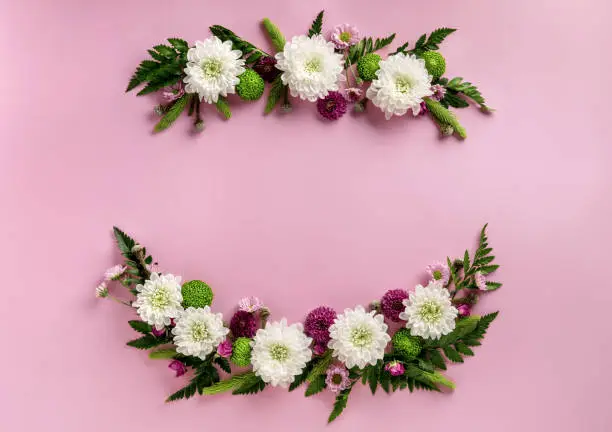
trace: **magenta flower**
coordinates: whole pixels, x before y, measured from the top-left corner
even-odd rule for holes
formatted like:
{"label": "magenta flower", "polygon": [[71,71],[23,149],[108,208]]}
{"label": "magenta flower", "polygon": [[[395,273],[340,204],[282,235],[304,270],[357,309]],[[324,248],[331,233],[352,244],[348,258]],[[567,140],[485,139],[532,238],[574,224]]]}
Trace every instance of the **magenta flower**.
{"label": "magenta flower", "polygon": [[325,381],[328,389],[333,392],[337,393],[348,388],[351,383],[349,376],[349,371],[343,366],[333,365],[328,368],[326,375],[326,379]]}
{"label": "magenta flower", "polygon": [[251,338],[255,336],[258,328],[258,322],[256,317],[251,313],[240,310],[235,313],[231,319],[229,326],[233,336],[236,338],[241,337]]}
{"label": "magenta flower", "polygon": [[431,91],[433,92],[432,99],[439,101],[443,99],[446,93],[446,90],[442,85],[436,84],[432,86],[431,87]]}
{"label": "magenta flower", "polygon": [[481,272],[476,272],[474,276],[475,282],[479,290],[487,291],[486,278]]}
{"label": "magenta flower", "polygon": [[243,297],[238,303],[239,310],[251,313],[256,312],[264,306],[262,301],[259,298],[252,296],[248,297]]}
{"label": "magenta flower", "polygon": [[403,301],[408,298],[408,294],[406,290],[402,289],[394,289],[386,292],[383,296],[380,302],[380,307],[384,317],[394,322],[398,322],[401,320],[399,316],[400,313],[404,312],[405,308]]}
{"label": "magenta flower", "polygon": [[351,88],[346,88],[344,91],[344,95],[347,100],[352,103],[358,102],[362,98],[363,94],[363,92],[360,88],[354,87],[349,87]]}
{"label": "magenta flower", "polygon": [[405,370],[403,364],[397,361],[393,361],[386,364],[385,365],[384,369],[388,372],[393,376],[399,376],[404,374]]}
{"label": "magenta flower", "polygon": [[276,66],[277,62],[275,58],[270,56],[263,56],[254,64],[253,69],[267,82],[273,82],[274,80],[281,72]]}
{"label": "magenta flower", "polygon": [[151,331],[154,336],[159,337],[164,336],[166,332],[166,331],[165,327],[161,329],[158,329],[154,326],[153,326]]}
{"label": "magenta flower", "polygon": [[359,42],[359,33],[358,29],[354,26],[349,24],[342,24],[335,27],[332,32],[331,37],[331,41],[333,42],[337,49],[343,50]]}
{"label": "magenta flower", "polygon": [[325,352],[325,348],[330,339],[329,328],[334,322],[337,316],[336,311],[329,307],[325,306],[320,306],[309,312],[305,320],[304,327],[304,331],[306,335],[312,338],[315,343],[315,348],[318,344]]}
{"label": "magenta flower", "polygon": [[337,91],[330,91],[327,96],[317,101],[317,108],[321,116],[329,120],[337,120],[345,114],[347,110],[347,101],[341,93]]}
{"label": "magenta flower", "polygon": [[434,263],[426,267],[426,271],[429,275],[432,281],[438,281],[442,283],[442,285],[446,285],[448,283],[450,276],[450,270],[447,264],[440,262],[434,262]]}
{"label": "magenta flower", "polygon": [[178,360],[173,360],[169,365],[168,367],[172,370],[176,372],[176,377],[179,377],[185,374],[187,370],[185,364]]}
{"label": "magenta flower", "polygon": [[313,346],[313,353],[316,355],[323,355],[327,350],[327,345],[325,344],[319,343],[315,343]]}
{"label": "magenta flower", "polygon": [[218,355],[225,358],[229,358],[232,354],[233,350],[232,346],[232,342],[228,339],[226,339],[218,345],[217,350],[218,351],[216,351]]}
{"label": "magenta flower", "polygon": [[425,102],[424,101],[420,103],[420,110],[418,114],[420,116],[422,116],[426,114],[428,110],[428,109]]}
{"label": "magenta flower", "polygon": [[184,95],[185,91],[182,82],[179,82],[171,86],[167,87],[162,90],[162,98],[167,102],[172,102],[178,99]]}
{"label": "magenta flower", "polygon": [[458,313],[459,316],[464,317],[469,316],[471,311],[471,309],[469,305],[467,304],[462,304],[457,307]]}

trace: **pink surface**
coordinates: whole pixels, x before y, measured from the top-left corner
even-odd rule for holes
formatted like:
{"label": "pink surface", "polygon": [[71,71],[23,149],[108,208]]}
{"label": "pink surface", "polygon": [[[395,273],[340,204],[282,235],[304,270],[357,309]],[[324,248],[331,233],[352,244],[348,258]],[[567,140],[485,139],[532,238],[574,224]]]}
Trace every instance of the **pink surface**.
{"label": "pink surface", "polygon": [[[164,269],[191,278],[204,278],[217,290],[216,308],[227,314],[241,295],[257,294],[270,305],[274,317],[300,321],[308,310],[324,302],[339,309],[374,299],[390,288],[410,287],[422,279],[425,264],[473,246],[480,226],[488,220],[505,287],[480,303],[477,312],[503,311],[476,356],[448,372],[459,386],[453,394],[405,393],[372,397],[364,387],[355,391],[343,416],[328,430],[501,431],[612,431],[612,397],[609,253],[612,185],[609,106],[610,34],[611,3],[607,0],[420,1],[400,2],[308,1],[215,2],[211,1],[2,1],[0,8],[0,47],[4,57],[0,75],[0,188],[3,225],[0,256],[4,271],[0,314],[5,327],[0,369],[0,431],[144,431],[211,430],[322,431],[333,401],[328,394],[305,399],[301,394],[272,390],[255,397],[220,396],[164,405],[165,396],[183,384],[165,366],[124,345],[134,334],[126,323],[133,313],[115,303],[95,301],[93,289],[102,271],[118,260],[109,231],[115,223],[145,243]],[[169,36],[205,39],[208,24],[224,24],[258,44],[266,44],[257,22],[268,15],[289,35],[304,32],[316,13],[326,7],[328,24],[354,22],[365,33],[381,36],[397,30],[399,43],[441,25],[460,28],[443,46],[450,75],[460,75],[477,83],[498,113],[489,118],[472,109],[459,113],[469,135],[467,142],[439,141],[431,122],[396,119],[386,123],[379,111],[327,125],[318,119],[313,106],[297,105],[292,116],[262,118],[263,102],[237,107],[229,124],[206,108],[207,132],[191,137],[186,120],[159,136],[151,137],[153,100],[123,94],[127,80],[147,48]]]}

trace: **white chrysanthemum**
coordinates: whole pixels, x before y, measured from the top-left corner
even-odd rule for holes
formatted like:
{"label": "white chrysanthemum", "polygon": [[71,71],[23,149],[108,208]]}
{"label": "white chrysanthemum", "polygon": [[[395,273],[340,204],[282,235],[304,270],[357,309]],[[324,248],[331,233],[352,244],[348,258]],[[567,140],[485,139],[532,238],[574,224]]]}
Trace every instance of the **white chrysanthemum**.
{"label": "white chrysanthemum", "polygon": [[377,78],[373,81],[366,93],[367,98],[371,100],[373,104],[381,109],[385,114],[386,119],[390,119],[394,115],[400,116],[405,114],[409,108],[416,117],[420,112],[420,105],[424,97],[432,95],[431,84],[431,78],[426,69],[424,60],[420,59],[413,55],[400,53],[391,56],[384,60],[380,61],[380,69],[376,72]]}
{"label": "white chrysanthemum", "polygon": [[170,274],[166,274],[160,275],[152,272],[150,280],[145,281],[144,285],[137,285],[136,288],[138,292],[136,301],[132,305],[137,308],[137,312],[144,321],[160,330],[165,326],[170,325],[170,318],[178,318],[182,310],[181,277]]}
{"label": "white chrysanthemum", "polygon": [[383,358],[386,345],[390,341],[390,337],[387,333],[388,326],[384,323],[384,317],[372,311],[367,313],[363,306],[359,305],[354,309],[345,309],[344,313],[337,317],[329,329],[331,338],[327,346],[333,350],[333,356],[345,363],[348,368],[356,367],[363,368],[368,364],[375,365],[377,361]]}
{"label": "white chrysanthemum", "polygon": [[176,352],[189,356],[196,356],[203,360],[224,340],[229,331],[224,325],[221,313],[212,313],[209,305],[202,308],[196,308],[190,307],[185,310],[176,321],[176,326],[171,330],[174,336],[173,341],[177,347]]}
{"label": "white chrysanthemum", "polygon": [[255,374],[265,382],[275,386],[288,387],[294,380],[295,376],[300,374],[313,355],[309,347],[312,340],[304,334],[302,324],[298,323],[289,326],[284,318],[279,322],[267,323],[266,328],[258,330],[251,344],[252,348],[251,361]]}
{"label": "white chrysanthemum", "polygon": [[240,81],[238,76],[244,72],[244,60],[239,57],[243,56],[241,51],[232,49],[232,43],[228,41],[223,42],[215,35],[203,41],[197,41],[194,47],[189,49],[187,55],[188,62],[184,71],[187,75],[184,79],[186,93],[198,93],[200,100],[209,103],[216,103],[220,95],[225,96],[230,93],[235,93],[235,87]]}
{"label": "white chrysanthemum", "polygon": [[409,298],[402,302],[406,307],[404,312],[400,313],[399,317],[407,322],[405,327],[410,329],[410,333],[415,336],[419,336],[426,338],[438,339],[443,335],[450,333],[455,327],[455,320],[458,314],[458,310],[452,305],[449,292],[439,281],[432,281],[425,287],[417,285],[415,291],[409,294]]}
{"label": "white chrysanthemum", "polygon": [[343,74],[343,58],[341,54],[335,52],[335,47],[333,43],[328,41],[321,35],[315,35],[311,37],[300,35],[293,38],[285,44],[284,51],[276,54],[277,63],[276,67],[283,72],[281,76],[283,84],[288,86],[292,96],[313,102],[328,95],[328,91],[335,91],[339,89],[338,82],[346,80]]}

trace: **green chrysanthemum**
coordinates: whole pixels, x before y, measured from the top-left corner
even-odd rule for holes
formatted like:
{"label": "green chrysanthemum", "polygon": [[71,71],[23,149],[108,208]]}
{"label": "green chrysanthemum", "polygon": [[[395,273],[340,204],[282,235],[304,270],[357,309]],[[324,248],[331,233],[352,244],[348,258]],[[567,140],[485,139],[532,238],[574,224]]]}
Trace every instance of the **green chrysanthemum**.
{"label": "green chrysanthemum", "polygon": [[231,358],[230,357],[231,362],[240,367],[246,367],[250,365],[251,359],[251,350],[252,350],[250,345],[251,339],[243,337],[240,337],[234,342],[233,347]]}
{"label": "green chrysanthemum", "polygon": [[378,54],[372,53],[368,53],[359,59],[357,66],[357,71],[361,79],[365,81],[371,81],[377,78],[376,73],[380,67],[379,65],[381,58]]}
{"label": "green chrysanthemum", "polygon": [[422,349],[421,343],[419,338],[410,335],[410,331],[408,329],[402,328],[395,333],[392,339],[392,343],[394,352],[402,356],[407,359],[413,359],[419,355]]}
{"label": "green chrysanthemum", "polygon": [[202,308],[206,306],[211,306],[214,296],[212,289],[204,282],[197,280],[193,280],[182,285],[181,291],[183,299],[183,303],[184,307]]}
{"label": "green chrysanthemum", "polygon": [[444,74],[446,67],[446,63],[444,58],[439,52],[435,51],[425,51],[420,57],[425,61],[425,65],[428,72],[435,78],[439,78]]}
{"label": "green chrysanthemum", "polygon": [[263,95],[265,83],[262,77],[252,69],[246,69],[242,74],[237,77],[241,80],[236,86],[236,90],[241,99],[251,101],[259,99]]}

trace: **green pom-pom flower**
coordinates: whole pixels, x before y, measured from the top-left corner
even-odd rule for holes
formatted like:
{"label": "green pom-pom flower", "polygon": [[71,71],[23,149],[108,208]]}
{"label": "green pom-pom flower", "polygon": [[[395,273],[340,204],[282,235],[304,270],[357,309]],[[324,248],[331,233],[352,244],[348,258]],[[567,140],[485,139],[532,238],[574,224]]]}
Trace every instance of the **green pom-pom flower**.
{"label": "green pom-pom flower", "polygon": [[421,343],[419,338],[410,335],[410,331],[408,329],[402,328],[395,333],[392,339],[392,343],[394,352],[402,356],[407,360],[416,358],[420,353],[422,349]]}
{"label": "green pom-pom flower", "polygon": [[240,367],[246,367],[250,365],[251,359],[251,347],[250,345],[251,339],[244,337],[239,337],[234,343],[231,358],[230,357],[231,362]]}
{"label": "green pom-pom flower", "polygon": [[265,83],[262,77],[252,69],[247,69],[239,76],[240,82],[236,86],[236,90],[241,99],[249,101],[253,101],[259,99],[263,95]]}
{"label": "green pom-pom flower", "polygon": [[372,53],[368,53],[359,59],[357,66],[357,71],[361,79],[365,81],[371,81],[377,78],[376,73],[380,67],[379,65],[381,58],[378,54]]}
{"label": "green pom-pom flower", "polygon": [[425,61],[425,65],[428,72],[435,78],[440,78],[444,74],[446,67],[446,63],[444,58],[439,52],[435,51],[425,51],[420,57]]}
{"label": "green pom-pom flower", "polygon": [[185,307],[203,308],[203,307],[211,305],[214,297],[212,289],[204,282],[197,280],[193,280],[182,285],[181,291],[183,298],[183,303]]}

